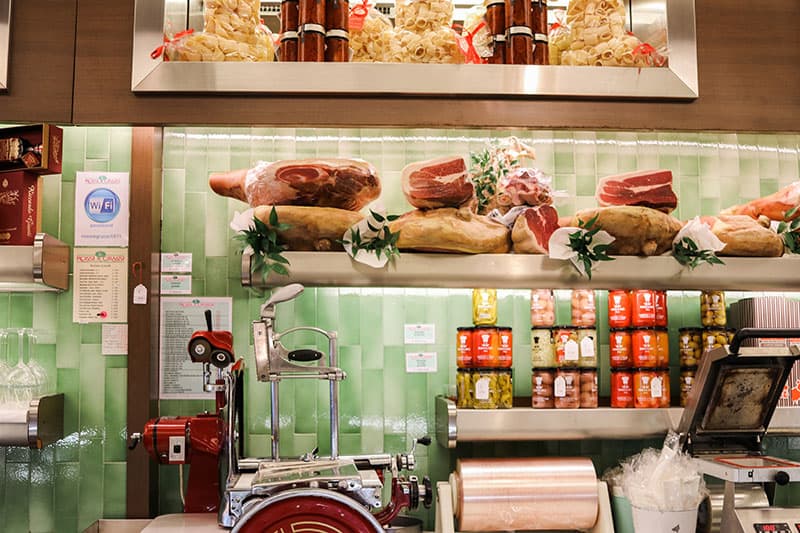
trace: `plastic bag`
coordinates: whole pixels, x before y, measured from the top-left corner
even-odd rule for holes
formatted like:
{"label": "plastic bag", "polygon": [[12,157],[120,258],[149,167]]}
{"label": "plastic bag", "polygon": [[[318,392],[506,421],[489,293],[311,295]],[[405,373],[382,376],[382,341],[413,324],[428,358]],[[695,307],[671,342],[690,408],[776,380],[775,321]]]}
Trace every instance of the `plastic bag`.
{"label": "plastic bag", "polygon": [[397,48],[392,49],[391,61],[405,63],[464,63],[465,58],[457,42],[458,36],[456,32],[448,27],[439,28],[441,29],[422,32],[414,32],[403,29],[395,30],[397,41]]}
{"label": "plastic bag", "polygon": [[452,22],[454,7],[452,0],[397,0],[396,4],[395,21],[397,28],[416,33],[422,33],[432,31],[439,31],[443,28],[449,28]]}
{"label": "plastic bag", "polygon": [[458,45],[465,59],[464,63],[473,64],[486,63],[485,58],[491,57],[494,52],[494,42],[485,20],[486,9],[483,5],[474,6],[468,10],[464,18],[464,23],[458,39]]}
{"label": "plastic bag", "polygon": [[679,437],[675,432],[669,432],[660,451],[650,448],[644,450],[640,453],[629,458],[622,463],[621,483],[625,495],[634,507],[648,510],[669,511],[682,511],[696,509],[707,493],[702,474],[698,470],[691,456],[680,451]]}
{"label": "plastic bag", "polygon": [[620,0],[570,0],[567,12],[567,23],[570,28],[571,43],[568,50],[563,51],[560,58],[561,65],[617,66],[642,67],[660,66],[666,62],[665,55],[658,52],[650,45],[641,41],[634,35],[626,30],[626,11],[624,3]]}
{"label": "plastic bag", "polygon": [[350,39],[349,43],[352,53],[350,60],[354,62],[390,62],[393,49],[397,48],[395,31],[389,18],[382,14],[374,8],[370,8],[365,0],[362,4],[357,4],[351,8],[349,25]]}
{"label": "plastic bag", "polygon": [[563,10],[555,10],[554,15],[555,21],[550,27],[548,36],[549,44],[549,65],[557,65],[561,64],[561,56],[563,52],[569,49],[572,41],[569,27],[566,22],[566,12]]}

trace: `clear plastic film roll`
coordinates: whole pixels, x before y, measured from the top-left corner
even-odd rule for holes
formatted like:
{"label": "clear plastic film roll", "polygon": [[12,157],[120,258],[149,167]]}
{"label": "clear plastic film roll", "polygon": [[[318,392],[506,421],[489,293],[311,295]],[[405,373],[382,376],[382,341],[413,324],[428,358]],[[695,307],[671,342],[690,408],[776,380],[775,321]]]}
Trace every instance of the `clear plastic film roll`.
{"label": "clear plastic film roll", "polygon": [[589,458],[515,458],[511,459],[460,459],[450,478],[450,484],[453,490],[453,505],[459,531],[552,530],[564,530],[587,529],[595,525],[598,513],[598,483],[593,464]]}

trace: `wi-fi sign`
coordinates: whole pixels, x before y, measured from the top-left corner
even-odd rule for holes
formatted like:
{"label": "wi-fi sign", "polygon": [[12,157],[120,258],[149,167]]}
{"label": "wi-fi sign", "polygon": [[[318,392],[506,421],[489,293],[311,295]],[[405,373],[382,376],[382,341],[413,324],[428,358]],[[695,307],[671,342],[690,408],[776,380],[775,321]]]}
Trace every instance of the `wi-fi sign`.
{"label": "wi-fi sign", "polygon": [[84,204],[84,208],[87,215],[92,221],[100,223],[107,223],[114,219],[120,211],[120,200],[117,194],[112,190],[105,188],[99,188],[91,191],[86,197]]}

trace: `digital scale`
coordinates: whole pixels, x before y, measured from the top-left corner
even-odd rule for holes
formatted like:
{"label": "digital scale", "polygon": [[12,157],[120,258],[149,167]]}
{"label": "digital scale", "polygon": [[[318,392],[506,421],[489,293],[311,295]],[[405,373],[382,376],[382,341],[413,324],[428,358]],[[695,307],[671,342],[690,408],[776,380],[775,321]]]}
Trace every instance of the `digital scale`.
{"label": "digital scale", "polygon": [[800,345],[791,345],[781,348],[743,348],[742,341],[754,338],[799,338],[800,330],[745,328],[738,331],[730,345],[709,351],[702,358],[678,428],[684,449],[694,457],[700,471],[704,474],[724,481],[724,499],[720,532],[725,533],[800,533],[800,508],[761,507],[757,508],[737,508],[735,502],[736,484],[757,484],[763,486],[771,504],[775,486],[800,481],[800,463],[763,455],[763,439],[794,363],[800,358]]}

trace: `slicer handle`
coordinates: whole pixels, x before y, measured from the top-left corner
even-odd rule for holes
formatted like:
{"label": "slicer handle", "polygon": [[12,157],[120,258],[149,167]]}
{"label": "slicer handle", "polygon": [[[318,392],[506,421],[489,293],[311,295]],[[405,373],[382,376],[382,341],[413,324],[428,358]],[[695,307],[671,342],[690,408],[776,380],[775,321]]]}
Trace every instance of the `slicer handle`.
{"label": "slicer handle", "polygon": [[212,312],[210,309],[206,309],[204,314],[207,327],[207,331],[213,331],[212,324]]}
{"label": "slicer handle", "polygon": [[742,328],[736,332],[729,346],[730,353],[734,354],[738,354],[742,341],[751,338],[800,338],[800,329],[792,328]]}
{"label": "slicer handle", "polygon": [[290,361],[309,362],[316,361],[322,358],[324,356],[320,351],[312,349],[297,349],[299,350],[294,350],[288,353],[288,358]]}

